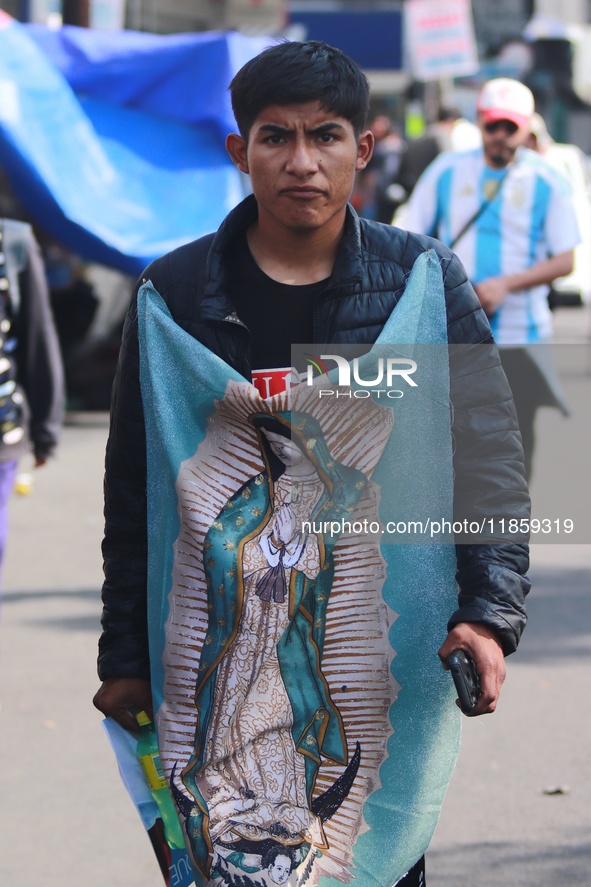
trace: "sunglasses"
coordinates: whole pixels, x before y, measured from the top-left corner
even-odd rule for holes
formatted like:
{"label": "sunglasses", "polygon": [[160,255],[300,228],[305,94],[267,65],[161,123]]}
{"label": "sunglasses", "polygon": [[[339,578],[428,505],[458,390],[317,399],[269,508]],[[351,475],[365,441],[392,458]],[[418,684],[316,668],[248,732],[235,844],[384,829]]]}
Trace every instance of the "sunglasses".
{"label": "sunglasses", "polygon": [[497,132],[502,129],[509,135],[516,133],[519,127],[514,122],[507,120],[498,120],[484,124],[484,129],[487,133],[492,134]]}

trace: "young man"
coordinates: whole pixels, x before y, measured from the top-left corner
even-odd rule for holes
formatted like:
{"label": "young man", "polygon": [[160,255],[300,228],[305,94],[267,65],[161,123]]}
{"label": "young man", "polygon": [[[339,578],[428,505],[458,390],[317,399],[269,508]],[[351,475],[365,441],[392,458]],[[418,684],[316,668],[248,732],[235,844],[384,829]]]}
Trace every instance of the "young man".
{"label": "young man", "polygon": [[408,203],[398,212],[394,224],[411,231],[435,236],[453,248],[462,261],[490,323],[516,403],[524,446],[526,469],[530,473],[534,444],[534,422],[537,406],[556,403],[531,352],[515,347],[550,342],[553,331],[547,296],[552,281],[573,271],[573,250],[580,240],[569,185],[539,156],[524,148],[529,137],[535,99],[524,83],[502,77],[485,83],[477,100],[478,123],[482,136],[482,147],[468,152],[448,152],[439,156],[423,174]]}
{"label": "young man", "polygon": [[[400,300],[412,265],[427,250],[433,250],[443,271],[449,343],[491,343],[489,325],[458,260],[437,242],[358,218],[347,203],[356,175],[372,157],[373,135],[365,128],[369,101],[368,83],[359,68],[338,50],[319,42],[275,45],[245,65],[231,84],[233,107],[240,132],[228,135],[226,147],[239,169],[250,176],[254,193],[228,215],[218,231],[153,262],[141,279],[152,282],[179,327],[249,380],[254,371],[290,367],[292,343],[373,344]],[[152,708],[147,620],[146,431],[139,370],[138,309],[134,299],[126,324],[113,397],[111,431],[107,448],[104,611],[98,670],[103,682],[94,705],[128,729],[134,730],[133,711]],[[494,711],[505,675],[504,656],[515,649],[525,622],[527,547],[518,543],[457,546],[459,609],[449,614],[448,635],[438,653],[443,663],[458,646],[473,655],[483,690],[474,714]],[[461,512],[463,495],[477,484],[480,518],[507,513],[526,517],[528,504],[516,419],[498,358],[489,347],[483,349],[490,394],[485,407],[462,361],[451,368],[451,396],[454,403],[456,506]],[[323,814],[313,800],[309,832],[274,821],[266,830],[258,823],[240,827],[240,818],[265,808],[252,785],[273,775],[270,763],[238,784],[231,827],[232,838],[218,839],[219,855],[226,857],[232,848],[259,858],[274,845],[290,846],[304,868],[313,865],[316,854],[330,866],[322,836]],[[262,533],[259,537],[272,573],[296,554],[297,544],[277,555],[282,540]],[[186,819],[195,836],[206,834],[192,824],[206,822],[210,855],[205,871],[211,871],[215,826],[211,809],[207,821],[191,800]],[[265,673],[275,652],[262,656],[255,645],[225,691],[231,693],[255,661]],[[253,605],[282,606],[285,593],[272,586],[253,591]],[[311,722],[325,725],[317,736],[307,735],[306,768],[319,765],[311,750],[325,728],[326,706],[318,708]],[[331,488],[331,474],[341,470],[327,451],[320,469],[326,487]],[[210,772],[207,784],[192,792],[195,798],[222,791]],[[424,884],[423,866],[419,860],[402,884]],[[242,488],[243,501],[261,490],[262,474]],[[320,434],[307,441],[319,467]],[[218,684],[210,708],[223,721],[223,696],[216,708]],[[234,663],[242,654],[236,648],[238,627],[232,637]],[[477,455],[472,451],[474,428],[480,428]],[[306,652],[310,643],[305,631],[298,650]],[[221,587],[211,611],[229,592]],[[283,692],[282,677],[275,673],[278,694]],[[255,730],[249,748],[261,740]],[[269,632],[261,626],[261,646]],[[215,568],[213,553],[205,566]],[[263,606],[261,620],[271,618]],[[247,577],[240,594],[247,595]]]}

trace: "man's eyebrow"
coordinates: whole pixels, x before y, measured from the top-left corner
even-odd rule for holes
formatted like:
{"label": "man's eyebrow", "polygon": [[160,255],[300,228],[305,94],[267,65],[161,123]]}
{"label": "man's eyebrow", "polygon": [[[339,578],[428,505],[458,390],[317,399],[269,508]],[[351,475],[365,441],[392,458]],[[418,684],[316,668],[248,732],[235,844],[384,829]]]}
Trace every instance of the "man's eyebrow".
{"label": "man's eyebrow", "polygon": [[[336,130],[344,130],[345,127],[341,124],[335,121],[328,121],[306,131],[312,135],[317,135]],[[287,134],[293,131],[291,127],[286,127],[276,124],[263,124],[258,128],[258,132],[270,132],[278,134]]]}
{"label": "man's eyebrow", "polygon": [[308,131],[315,135],[336,130],[344,130],[345,128],[343,125],[335,121],[328,121]]}
{"label": "man's eyebrow", "polygon": [[259,132],[286,133],[290,131],[289,128],[274,124],[263,124],[257,128]]}

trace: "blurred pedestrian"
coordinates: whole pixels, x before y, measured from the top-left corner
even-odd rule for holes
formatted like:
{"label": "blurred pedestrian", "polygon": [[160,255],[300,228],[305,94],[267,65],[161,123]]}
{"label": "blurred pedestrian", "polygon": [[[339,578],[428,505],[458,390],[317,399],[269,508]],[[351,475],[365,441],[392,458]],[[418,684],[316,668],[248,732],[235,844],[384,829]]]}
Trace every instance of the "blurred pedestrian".
{"label": "blurred pedestrian", "polygon": [[516,403],[526,459],[526,469],[530,475],[534,444],[534,424],[537,407],[544,405],[562,406],[547,365],[547,350],[522,347],[551,342],[552,322],[547,298],[551,281],[572,272],[574,250],[580,238],[569,184],[543,158],[524,147],[529,137],[534,101],[531,91],[522,82],[500,77],[485,83],[477,99],[477,120],[482,136],[482,147],[469,152],[445,152],[430,165],[416,185],[410,200],[398,211],[394,223],[401,228],[438,237],[458,254],[466,269],[489,320]]}
{"label": "blurred pedestrian", "polygon": [[440,153],[453,150],[468,150],[479,147],[481,142],[478,128],[468,121],[463,119],[459,110],[452,107],[442,106],[438,112],[437,120],[428,126],[424,134],[408,142],[401,158],[396,183],[402,190],[398,192],[398,205],[408,199],[423,172]]}
{"label": "blurred pedestrian", "polygon": [[575,212],[579,229],[580,243],[575,249],[573,272],[568,277],[559,279],[551,288],[548,297],[552,311],[561,304],[578,304],[591,301],[591,172],[587,157],[579,147],[573,144],[556,142],[549,133],[544,119],[536,112],[532,116],[527,147],[537,152],[552,166],[569,181],[572,192]]}
{"label": "blurred pedestrian", "polygon": [[358,172],[354,189],[351,199],[351,203],[362,217],[383,222],[390,222],[393,211],[391,202],[387,195],[388,186],[397,179],[400,161],[405,149],[405,144],[396,125],[385,115],[378,115],[370,121],[369,127],[375,137],[375,144],[372,156],[365,169]]}
{"label": "blurred pedestrian", "polygon": [[462,117],[459,109],[443,106],[439,109],[437,120],[428,126],[424,134],[408,141],[401,152],[396,174],[386,186],[382,199],[383,212],[380,221],[391,222],[393,216],[400,206],[408,200],[417,182],[425,170],[440,153],[452,150],[467,150],[479,147],[481,143],[480,131],[474,124]]}
{"label": "blurred pedestrian", "polygon": [[51,310],[42,256],[30,226],[24,222],[0,218],[0,570],[2,565],[6,542],[9,498],[14,486],[20,458],[32,448],[35,467],[42,466],[55,451],[64,417],[65,399],[63,370],[59,345]]}

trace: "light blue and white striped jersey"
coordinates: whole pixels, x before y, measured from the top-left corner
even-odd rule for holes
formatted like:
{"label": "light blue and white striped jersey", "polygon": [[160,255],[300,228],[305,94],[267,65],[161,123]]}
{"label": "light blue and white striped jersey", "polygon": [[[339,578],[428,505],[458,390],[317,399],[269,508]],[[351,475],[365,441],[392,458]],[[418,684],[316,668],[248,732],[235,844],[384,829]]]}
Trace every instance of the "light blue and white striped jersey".
{"label": "light blue and white striped jersey", "polygon": [[[490,277],[521,272],[552,256],[573,249],[580,240],[569,183],[539,155],[527,149],[521,149],[507,169],[495,170],[485,164],[483,150],[479,149],[467,152],[451,152],[440,154],[427,169],[417,183],[409,201],[399,212],[394,223],[407,230],[436,237],[449,246],[502,180],[496,195],[475,222],[453,247],[463,264],[472,283],[476,284]],[[498,344],[513,345],[549,340],[552,332],[551,314],[547,302],[548,285],[543,285],[510,293],[490,319],[493,334]]]}

